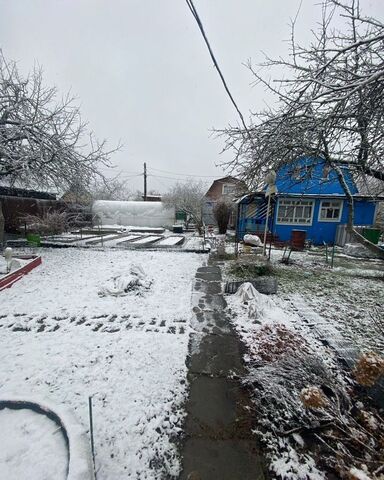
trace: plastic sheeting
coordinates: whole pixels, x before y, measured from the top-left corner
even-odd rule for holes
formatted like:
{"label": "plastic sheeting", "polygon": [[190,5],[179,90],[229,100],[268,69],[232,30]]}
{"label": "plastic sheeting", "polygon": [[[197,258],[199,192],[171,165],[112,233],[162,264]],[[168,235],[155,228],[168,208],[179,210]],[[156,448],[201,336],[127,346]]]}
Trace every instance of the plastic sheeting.
{"label": "plastic sheeting", "polygon": [[171,208],[167,210],[162,202],[126,201],[114,201],[98,200],[93,203],[92,209],[93,221],[94,225],[112,225],[147,227],[162,227],[171,226],[175,220],[175,210]]}

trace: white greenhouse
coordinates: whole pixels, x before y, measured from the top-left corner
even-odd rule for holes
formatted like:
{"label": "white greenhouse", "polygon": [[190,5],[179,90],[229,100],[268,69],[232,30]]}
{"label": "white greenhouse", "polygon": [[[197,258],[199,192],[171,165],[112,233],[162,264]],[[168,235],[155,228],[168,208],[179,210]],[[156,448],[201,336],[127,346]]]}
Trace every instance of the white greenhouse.
{"label": "white greenhouse", "polygon": [[94,225],[115,225],[124,226],[147,227],[169,227],[175,222],[175,210],[172,208],[166,208],[162,202],[126,201],[116,201],[98,200],[93,203],[92,210],[93,221]]}

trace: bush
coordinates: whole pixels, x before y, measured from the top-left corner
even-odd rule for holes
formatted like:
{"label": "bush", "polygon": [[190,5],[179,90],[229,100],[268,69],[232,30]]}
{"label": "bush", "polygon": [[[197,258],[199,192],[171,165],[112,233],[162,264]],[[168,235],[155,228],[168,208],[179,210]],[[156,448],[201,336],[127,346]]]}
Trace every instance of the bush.
{"label": "bush", "polygon": [[26,215],[23,219],[26,223],[28,232],[35,233],[46,235],[55,235],[63,233],[69,229],[69,220],[67,212],[49,211],[49,210],[40,215]]}
{"label": "bush", "polygon": [[218,225],[219,233],[220,234],[226,234],[229,221],[231,213],[232,212],[231,208],[228,204],[224,202],[219,202],[215,207],[213,212],[214,214],[215,219]]}
{"label": "bush", "polygon": [[243,279],[248,278],[248,279],[266,275],[271,275],[273,272],[273,267],[269,264],[247,264],[235,263],[230,267],[229,273],[234,276]]}

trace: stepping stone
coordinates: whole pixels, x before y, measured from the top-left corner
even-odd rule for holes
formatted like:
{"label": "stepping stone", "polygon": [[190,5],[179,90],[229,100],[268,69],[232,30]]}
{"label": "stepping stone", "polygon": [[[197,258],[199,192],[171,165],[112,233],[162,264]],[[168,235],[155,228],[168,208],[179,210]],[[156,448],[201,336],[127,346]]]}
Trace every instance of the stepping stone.
{"label": "stepping stone", "polygon": [[[184,452],[184,468],[179,480],[263,480],[266,478],[264,474],[264,465],[260,459],[261,455],[257,448],[255,440],[215,440],[203,438],[191,438],[186,441]],[[191,472],[194,472],[194,477],[188,477]]]}
{"label": "stepping stone", "polygon": [[[211,377],[204,375],[189,374],[190,391],[187,411],[186,430],[189,436],[193,436],[224,437],[233,436],[237,433],[236,431],[240,417],[246,413],[244,409],[240,411],[241,407],[244,403],[244,392],[237,381],[221,377]],[[246,436],[250,436],[250,431],[247,431]]]}
{"label": "stepping stone", "polygon": [[190,351],[194,353],[187,359],[187,365],[191,373],[205,373],[217,376],[229,376],[233,373],[240,375],[244,375],[245,371],[242,363],[239,343],[237,339],[231,335],[206,335],[201,338],[203,334],[192,334],[190,342]]}

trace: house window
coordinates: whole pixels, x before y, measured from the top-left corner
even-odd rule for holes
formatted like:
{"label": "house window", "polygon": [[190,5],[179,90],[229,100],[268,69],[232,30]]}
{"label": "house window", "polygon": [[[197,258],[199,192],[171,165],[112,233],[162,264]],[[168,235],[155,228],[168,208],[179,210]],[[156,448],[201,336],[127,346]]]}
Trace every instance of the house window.
{"label": "house window", "polygon": [[312,223],[314,204],[314,200],[290,199],[280,199],[279,202],[277,216],[277,224],[311,225]]}
{"label": "house window", "polygon": [[235,191],[236,186],[232,184],[223,184],[222,190],[222,194],[225,195],[229,195],[234,193]]}
{"label": "house window", "polygon": [[322,200],[320,206],[319,217],[319,221],[330,222],[339,222],[341,218],[342,208],[343,204],[342,200]]}

